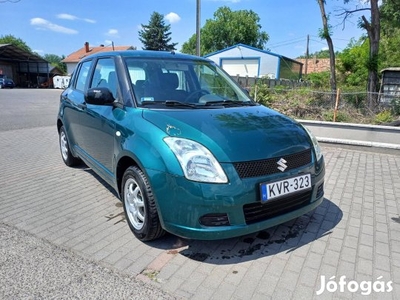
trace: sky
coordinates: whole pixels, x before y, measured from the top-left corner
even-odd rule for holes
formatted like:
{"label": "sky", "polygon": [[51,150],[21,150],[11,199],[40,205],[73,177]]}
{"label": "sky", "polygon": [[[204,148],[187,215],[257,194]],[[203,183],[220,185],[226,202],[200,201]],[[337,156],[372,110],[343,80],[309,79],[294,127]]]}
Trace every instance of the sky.
{"label": "sky", "polygon": [[[108,1],[86,0],[0,0],[0,36],[11,35],[22,40],[34,51],[41,55],[48,54],[55,54],[59,56],[66,56],[79,49],[87,42],[92,46],[106,45],[133,46],[140,50],[143,46],[138,37],[138,33],[141,28],[141,24],[148,25],[152,12],[157,12],[164,15],[165,24],[171,24],[171,42],[178,43],[176,47],[179,53],[182,46],[196,31],[196,0],[114,0]],[[320,10],[316,0],[202,0],[200,5],[201,25],[203,27],[207,19],[213,19],[214,11],[223,6],[228,6],[232,11],[241,10],[252,10],[257,13],[260,18],[261,29],[269,34],[269,40],[266,45],[269,51],[291,58],[295,58],[305,54],[307,45],[307,36],[309,36],[309,52],[313,53],[327,48],[326,41],[317,36],[322,26]],[[357,17],[350,18],[343,29],[342,19],[338,17],[338,9],[344,7],[343,0],[327,0],[326,11],[331,14],[329,21],[332,27],[332,35],[335,51],[343,51],[353,37],[357,39],[366,33],[357,27]],[[356,2],[362,0],[352,0]]]}

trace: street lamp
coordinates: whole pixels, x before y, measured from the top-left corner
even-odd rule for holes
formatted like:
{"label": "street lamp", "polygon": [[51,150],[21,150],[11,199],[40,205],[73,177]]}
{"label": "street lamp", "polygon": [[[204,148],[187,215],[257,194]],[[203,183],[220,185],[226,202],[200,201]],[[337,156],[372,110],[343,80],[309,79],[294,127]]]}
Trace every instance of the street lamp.
{"label": "street lamp", "polygon": [[196,55],[199,56],[201,55],[200,50],[200,0],[195,0],[197,1],[196,6]]}

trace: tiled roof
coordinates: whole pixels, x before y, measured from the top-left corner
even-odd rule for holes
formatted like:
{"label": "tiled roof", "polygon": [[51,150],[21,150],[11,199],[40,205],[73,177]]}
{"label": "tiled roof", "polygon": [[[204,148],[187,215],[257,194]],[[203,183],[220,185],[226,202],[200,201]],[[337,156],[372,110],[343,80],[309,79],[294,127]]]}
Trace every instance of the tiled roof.
{"label": "tiled roof", "polygon": [[72,53],[62,60],[62,62],[67,63],[78,62],[83,58],[89,55],[96,53],[108,51],[132,50],[135,50],[135,47],[131,46],[100,46],[92,47],[87,44],[88,45],[85,44],[82,48]]}

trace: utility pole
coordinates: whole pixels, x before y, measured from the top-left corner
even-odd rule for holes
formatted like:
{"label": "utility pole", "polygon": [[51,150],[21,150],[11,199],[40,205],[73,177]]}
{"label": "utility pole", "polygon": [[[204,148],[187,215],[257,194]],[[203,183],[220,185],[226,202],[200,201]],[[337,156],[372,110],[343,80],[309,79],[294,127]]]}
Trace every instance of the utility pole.
{"label": "utility pole", "polygon": [[201,55],[200,50],[200,14],[201,16],[200,9],[200,0],[195,0],[197,1],[196,6],[196,55],[199,56]]}
{"label": "utility pole", "polygon": [[308,69],[308,65],[309,49],[309,35],[307,35],[307,40],[306,51],[305,66],[305,75],[307,75]]}

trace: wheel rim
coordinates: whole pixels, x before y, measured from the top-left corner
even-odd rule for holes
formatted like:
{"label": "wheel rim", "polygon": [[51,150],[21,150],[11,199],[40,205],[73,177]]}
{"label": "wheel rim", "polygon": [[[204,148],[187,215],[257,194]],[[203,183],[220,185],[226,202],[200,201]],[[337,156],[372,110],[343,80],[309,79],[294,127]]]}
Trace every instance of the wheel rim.
{"label": "wheel rim", "polygon": [[64,132],[62,131],[61,130],[60,137],[60,144],[61,152],[62,156],[65,161],[68,159],[68,144],[66,136]]}
{"label": "wheel rim", "polygon": [[125,183],[124,194],[124,202],[127,215],[132,226],[137,230],[141,230],[143,227],[145,219],[145,211],[143,195],[141,190],[137,182],[133,178],[129,178]]}

